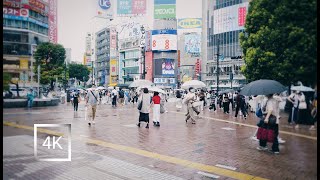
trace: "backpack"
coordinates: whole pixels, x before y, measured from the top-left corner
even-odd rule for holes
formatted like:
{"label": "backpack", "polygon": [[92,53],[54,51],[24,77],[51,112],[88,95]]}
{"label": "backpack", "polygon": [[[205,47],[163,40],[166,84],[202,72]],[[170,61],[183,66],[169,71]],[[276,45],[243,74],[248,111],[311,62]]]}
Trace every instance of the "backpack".
{"label": "backpack", "polygon": [[121,91],[119,91],[119,96],[120,98],[124,98],[124,93],[121,89]]}

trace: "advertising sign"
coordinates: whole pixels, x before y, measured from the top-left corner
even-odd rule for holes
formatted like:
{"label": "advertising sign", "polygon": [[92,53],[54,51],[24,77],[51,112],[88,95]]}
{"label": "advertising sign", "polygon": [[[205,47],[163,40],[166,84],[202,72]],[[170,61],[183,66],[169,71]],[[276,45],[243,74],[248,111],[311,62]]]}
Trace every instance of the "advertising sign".
{"label": "advertising sign", "polygon": [[140,39],[141,33],[141,29],[140,31],[141,25],[142,24],[135,22],[127,22],[129,23],[125,23],[119,26],[117,26],[118,28],[118,35],[119,39],[123,39],[138,38]]}
{"label": "advertising sign", "polygon": [[176,4],[176,0],[154,0],[154,4],[156,5],[163,4]]}
{"label": "advertising sign", "polygon": [[175,78],[154,78],[154,83],[157,84],[175,84]]}
{"label": "advertising sign", "polygon": [[148,80],[152,81],[153,77],[153,55],[152,57],[153,53],[151,52],[146,52],[145,55],[145,64],[147,75],[146,73],[145,79]]}
{"label": "advertising sign", "polygon": [[194,34],[186,34],[185,37],[184,49],[185,53],[189,54],[193,57],[199,57],[201,52],[201,36],[202,35],[193,33]]}
{"label": "advertising sign", "polygon": [[28,70],[28,59],[24,58],[20,58],[20,69],[23,70]]}
{"label": "advertising sign", "polygon": [[3,0],[3,6],[14,8],[21,8],[21,0]]}
{"label": "advertising sign", "polygon": [[218,34],[231,31],[235,31],[244,29],[246,14],[248,8],[249,2],[245,2],[243,3],[227,7],[220,9],[214,11],[214,25],[213,30],[214,28],[214,34]]}
{"label": "advertising sign", "polygon": [[154,19],[159,19],[172,18],[176,18],[176,5],[174,4],[175,5],[167,4],[164,4],[160,5],[154,5]]}
{"label": "advertising sign", "polygon": [[53,43],[57,43],[57,37],[58,39],[57,30],[57,0],[49,0],[49,12],[48,17],[49,29],[48,31],[49,41]]}
{"label": "advertising sign", "polygon": [[37,0],[22,0],[21,3],[21,7],[26,8],[24,9],[29,9],[33,11],[37,12],[45,16],[48,16],[49,8],[47,4],[43,3],[43,1]]}
{"label": "advertising sign", "polygon": [[178,29],[189,29],[198,28],[202,28],[202,19],[200,18],[185,18],[181,19],[178,19]]}
{"label": "advertising sign", "polygon": [[117,47],[117,35],[116,28],[112,27],[111,29],[110,27],[110,49],[116,49]]}
{"label": "advertising sign", "polygon": [[90,56],[91,54],[91,36],[87,36],[86,39],[86,55]]}
{"label": "advertising sign", "polygon": [[145,38],[145,50],[146,52],[151,51],[152,51],[152,34],[151,36],[152,32],[150,31],[146,31]]}
{"label": "advertising sign", "polygon": [[115,86],[117,83],[117,60],[115,59],[111,59],[110,62],[110,86]]}
{"label": "advertising sign", "polygon": [[97,0],[95,1],[91,1],[94,3],[95,7],[95,16],[97,16],[101,18],[112,19],[113,17],[113,8],[114,4],[115,4],[113,0]]}
{"label": "advertising sign", "polygon": [[165,76],[174,76],[175,72],[175,64],[173,59],[163,59],[162,64],[162,75]]}
{"label": "advertising sign", "polygon": [[181,63],[180,54],[180,50],[177,51],[177,57],[178,55],[177,60],[177,67],[179,68]]}
{"label": "advertising sign", "polygon": [[201,70],[201,66],[200,61],[198,58],[195,64],[195,74],[199,74]]}
{"label": "advertising sign", "polygon": [[117,15],[120,16],[133,16],[139,14],[145,14],[146,12],[146,0],[118,0],[117,3]]}
{"label": "advertising sign", "polygon": [[173,50],[177,50],[177,31],[175,30],[153,30],[152,33],[152,50],[155,51],[164,51]]}

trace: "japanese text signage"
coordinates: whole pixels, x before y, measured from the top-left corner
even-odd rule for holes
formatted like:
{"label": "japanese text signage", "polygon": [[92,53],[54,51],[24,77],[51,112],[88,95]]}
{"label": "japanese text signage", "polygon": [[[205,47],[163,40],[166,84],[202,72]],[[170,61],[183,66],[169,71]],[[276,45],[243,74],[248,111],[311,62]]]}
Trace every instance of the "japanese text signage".
{"label": "japanese text signage", "polygon": [[117,15],[120,16],[133,16],[139,14],[145,14],[146,12],[146,0],[118,0],[117,7]]}
{"label": "japanese text signage", "polygon": [[21,0],[3,0],[3,6],[8,7],[17,8],[21,8]]}
{"label": "japanese text signage", "polygon": [[154,0],[154,19],[163,19],[172,18],[176,18],[176,0]]}
{"label": "japanese text signage", "polygon": [[145,50],[146,52],[151,51],[152,51],[152,38],[151,31],[146,31],[145,40],[146,38],[145,42],[146,40],[145,44],[146,42],[145,46]]}
{"label": "japanese text signage", "polygon": [[177,31],[175,30],[153,30],[152,33],[152,50],[155,51],[164,51],[177,50]]}
{"label": "japanese text signage", "polygon": [[57,0],[49,0],[49,13],[48,17],[49,27],[48,35],[49,37],[49,41],[53,43],[57,43],[57,25]]}

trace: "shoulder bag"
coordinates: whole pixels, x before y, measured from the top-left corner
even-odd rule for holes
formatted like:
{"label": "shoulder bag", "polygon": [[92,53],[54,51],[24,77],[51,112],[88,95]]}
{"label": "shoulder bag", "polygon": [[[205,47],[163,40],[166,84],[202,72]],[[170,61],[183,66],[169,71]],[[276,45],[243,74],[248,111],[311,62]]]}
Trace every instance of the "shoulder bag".
{"label": "shoulder bag", "polygon": [[140,111],[142,108],[143,100],[143,96],[142,94],[142,99],[139,103],[137,109]]}

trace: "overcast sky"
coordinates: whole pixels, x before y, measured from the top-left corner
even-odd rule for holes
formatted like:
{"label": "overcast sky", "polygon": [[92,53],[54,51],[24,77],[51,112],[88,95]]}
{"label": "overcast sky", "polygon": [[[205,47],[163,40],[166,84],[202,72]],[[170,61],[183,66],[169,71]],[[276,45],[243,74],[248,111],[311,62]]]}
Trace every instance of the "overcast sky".
{"label": "overcast sky", "polygon": [[[105,27],[108,23],[106,19],[97,18],[93,18],[95,10],[94,9],[94,4],[98,0],[58,0],[58,43],[61,44],[66,48],[71,48],[71,60],[76,61],[83,62],[83,54],[85,51],[85,37],[88,32],[95,32]],[[202,14],[202,0],[176,0],[177,5],[176,10],[177,19],[182,18],[201,18]],[[140,21],[147,22],[151,28],[153,21],[153,0],[147,0],[147,14],[145,17],[135,18],[134,17],[135,21]],[[114,9],[114,13],[116,17],[116,9]],[[127,19],[122,21],[128,21]]]}

